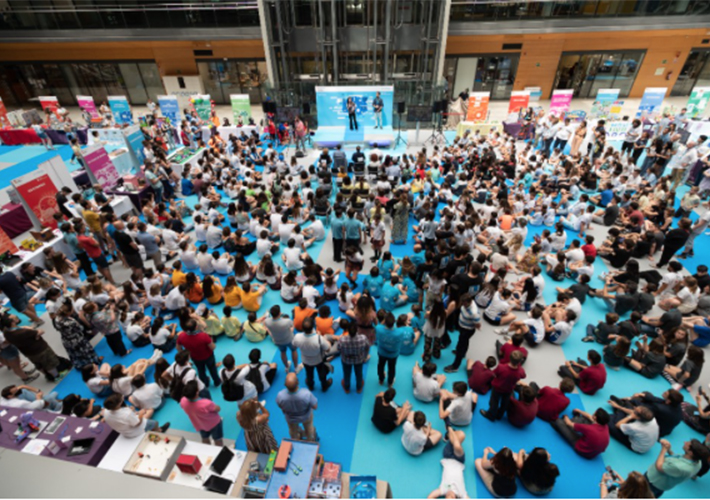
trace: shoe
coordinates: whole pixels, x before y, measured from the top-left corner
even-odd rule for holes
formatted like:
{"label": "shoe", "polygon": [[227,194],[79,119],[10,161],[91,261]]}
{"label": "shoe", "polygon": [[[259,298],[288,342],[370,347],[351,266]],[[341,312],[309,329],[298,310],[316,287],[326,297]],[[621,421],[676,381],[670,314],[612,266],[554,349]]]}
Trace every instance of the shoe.
{"label": "shoe", "polygon": [[295,374],[299,374],[304,368],[304,367],[303,363],[299,363],[299,365],[295,368],[294,372]]}
{"label": "shoe", "polygon": [[363,390],[364,386],[364,382],[358,387],[356,392],[359,394],[361,394]]}
{"label": "shoe", "polygon": [[292,365],[292,361],[288,360],[287,363],[286,367],[286,371],[287,373],[290,372]]}
{"label": "shoe", "polygon": [[384,379],[379,379],[379,383],[380,385],[384,385],[384,381],[385,383]]}
{"label": "shoe", "polygon": [[492,422],[496,421],[495,420],[486,410],[481,409],[480,412],[481,415],[485,418]]}
{"label": "shoe", "polygon": [[393,387],[396,380],[397,379],[393,379],[393,380],[389,385],[388,383],[388,388],[392,388]]}
{"label": "shoe", "polygon": [[453,366],[454,365],[449,365],[444,368],[443,371],[447,373],[456,373],[458,370],[459,369]]}
{"label": "shoe", "polygon": [[350,391],[347,387],[346,389],[344,378],[342,381],[341,379],[341,386],[342,386],[345,393],[348,394],[350,393]]}
{"label": "shoe", "polygon": [[333,380],[332,379],[328,379],[324,385],[322,386],[322,390],[324,393],[328,391],[328,389],[332,386],[333,382]]}
{"label": "shoe", "polygon": [[29,374],[26,372],[25,371],[26,376],[23,380],[22,378],[22,382],[26,384],[31,382],[39,378],[39,373]]}
{"label": "shoe", "polygon": [[171,424],[170,422],[166,422],[166,423],[159,427],[161,433],[164,433],[170,428]]}
{"label": "shoe", "polygon": [[36,367],[33,367],[29,370],[24,370],[24,373],[27,375],[29,375],[34,373],[38,371]]}
{"label": "shoe", "polygon": [[594,342],[594,337],[587,336],[582,339],[582,342]]}
{"label": "shoe", "polygon": [[502,328],[498,328],[494,329],[494,333],[498,335],[503,335],[508,332],[508,328],[504,327],[500,327]]}

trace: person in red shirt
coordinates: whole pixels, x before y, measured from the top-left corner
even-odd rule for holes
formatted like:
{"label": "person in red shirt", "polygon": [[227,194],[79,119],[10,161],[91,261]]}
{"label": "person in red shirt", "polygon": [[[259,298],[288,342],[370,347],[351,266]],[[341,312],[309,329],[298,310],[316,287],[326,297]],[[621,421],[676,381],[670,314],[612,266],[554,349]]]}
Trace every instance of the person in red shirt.
{"label": "person in red shirt", "polygon": [[513,352],[517,351],[521,352],[523,359],[522,363],[524,363],[528,356],[527,348],[521,347],[525,337],[521,334],[517,334],[512,336],[512,337],[507,343],[503,344],[498,340],[496,342],[496,349],[500,363],[502,364],[506,364],[510,361],[510,356]]}
{"label": "person in red shirt", "polygon": [[590,395],[594,395],[599,390],[604,387],[607,376],[606,369],[602,362],[602,356],[595,350],[588,350],[588,356],[589,364],[579,358],[577,362],[571,361],[567,361],[565,365],[558,370],[558,374],[562,377],[568,377],[573,379],[583,393]]}
{"label": "person in red shirt", "polygon": [[585,238],[585,244],[581,247],[586,257],[592,257],[592,259],[596,259],[597,251],[596,247],[594,244],[594,237],[588,234]]}
{"label": "person in red shirt", "polygon": [[609,444],[610,438],[608,426],[610,416],[602,407],[596,410],[593,416],[578,409],[573,410],[573,420],[566,415],[552,423],[553,428],[569,443],[580,456],[590,459],[594,458],[606,450]]}
{"label": "person in red shirt", "polygon": [[115,282],[110,271],[109,264],[103,252],[99,243],[87,232],[84,224],[81,223],[74,226],[77,236],[78,244],[94,262],[96,265],[98,270],[106,280],[115,286]]}
{"label": "person in red shirt", "polygon": [[[569,406],[570,402],[569,398],[565,395],[573,392],[575,385],[573,379],[566,377],[561,380],[558,388],[546,386],[536,391],[537,392],[538,406],[537,417],[547,422],[553,422],[558,419],[560,414]],[[531,387],[536,388],[536,384],[530,383]]]}
{"label": "person in red shirt", "polygon": [[503,418],[510,404],[510,397],[513,393],[518,382],[526,377],[526,373],[522,367],[523,356],[520,351],[515,351],[510,356],[510,360],[508,364],[500,364],[493,372],[495,377],[491,384],[491,394],[488,410],[481,410],[481,415],[492,421],[499,420]]}
{"label": "person in red shirt", "polygon": [[520,388],[519,395],[519,400],[515,395],[511,395],[510,400],[510,405],[507,414],[509,422],[515,427],[522,428],[533,422],[537,414],[539,404],[535,396],[535,391],[529,386],[525,385]]}
{"label": "person in red shirt", "polygon": [[491,383],[495,377],[495,375],[492,370],[498,362],[494,356],[489,356],[486,360],[485,365],[480,361],[468,360],[467,370],[469,387],[477,393],[482,395],[486,395],[491,388]]}
{"label": "person in red shirt", "polygon": [[185,324],[186,329],[177,336],[177,347],[178,351],[187,350],[191,358],[194,363],[200,379],[207,388],[210,384],[209,377],[207,374],[208,369],[216,387],[220,386],[221,380],[217,371],[216,363],[214,355],[214,350],[216,346],[211,336],[204,332],[197,332],[197,322],[191,318]]}

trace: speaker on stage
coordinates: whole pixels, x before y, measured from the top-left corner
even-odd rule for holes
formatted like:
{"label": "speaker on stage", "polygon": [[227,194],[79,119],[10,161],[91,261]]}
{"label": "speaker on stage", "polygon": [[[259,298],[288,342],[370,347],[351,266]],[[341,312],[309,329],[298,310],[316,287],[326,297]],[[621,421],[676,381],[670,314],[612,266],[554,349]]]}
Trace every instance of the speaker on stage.
{"label": "speaker on stage", "polygon": [[306,102],[307,103],[303,103],[302,108],[303,114],[306,115],[310,115],[311,111],[310,103]]}
{"label": "speaker on stage", "polygon": [[400,114],[400,115],[405,113],[405,101],[401,101],[397,103],[397,113]]}

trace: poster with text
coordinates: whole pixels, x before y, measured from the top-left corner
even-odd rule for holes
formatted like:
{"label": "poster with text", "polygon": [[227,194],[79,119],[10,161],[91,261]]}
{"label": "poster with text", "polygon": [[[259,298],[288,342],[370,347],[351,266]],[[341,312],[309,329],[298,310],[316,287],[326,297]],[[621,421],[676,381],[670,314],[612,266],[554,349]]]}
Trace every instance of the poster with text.
{"label": "poster with text", "polygon": [[164,117],[168,118],[173,126],[179,126],[180,122],[180,109],[177,96],[171,95],[162,95],[157,97],[161,113]]}
{"label": "poster with text", "polygon": [[113,114],[115,122],[120,125],[127,124],[132,124],[133,120],[130,104],[125,96],[108,96],[108,100],[109,106]]}
{"label": "poster with text", "polygon": [[530,99],[530,95],[529,91],[512,91],[509,104],[508,114],[514,113],[518,113],[521,108],[527,108],[529,104]]}
{"label": "poster with text", "polygon": [[191,102],[200,119],[205,121],[209,120],[211,111],[211,100],[210,95],[196,95],[190,98],[190,102]]}
{"label": "poster with text", "polygon": [[230,99],[233,113],[234,125],[238,123],[240,118],[243,123],[248,123],[248,121],[251,116],[251,107],[249,97],[249,95],[241,94],[230,94]]}
{"label": "poster with text", "polygon": [[561,118],[570,108],[574,91],[571,89],[562,89],[558,90],[554,90],[551,97],[549,113]]}
{"label": "poster with text", "polygon": [[89,170],[93,175],[97,182],[105,188],[109,189],[113,187],[121,177],[115,166],[111,160],[103,146],[97,145],[84,150],[83,156]]}
{"label": "poster with text", "polygon": [[0,227],[0,254],[3,254],[7,252],[11,254],[15,254],[18,250],[17,246],[14,243],[9,237],[5,231]]}
{"label": "poster with text", "polygon": [[542,90],[541,87],[526,87],[522,90],[529,92],[530,96],[529,101],[532,102],[538,102],[541,98],[542,94]]}
{"label": "poster with text", "polygon": [[473,92],[469,94],[469,100],[467,112],[466,121],[477,122],[483,122],[487,120],[490,96],[490,92]]}
{"label": "poster with text", "polygon": [[654,117],[660,113],[663,101],[668,88],[646,88],[642,97],[638,110],[636,114],[636,118]]}
{"label": "poster with text", "polygon": [[145,157],[143,150],[143,142],[145,138],[140,126],[138,125],[134,125],[127,128],[122,131],[126,141],[130,148],[132,154],[137,162],[137,164],[133,166],[136,167],[143,164]]}
{"label": "poster with text", "polygon": [[8,117],[6,108],[1,98],[0,101],[0,126],[4,127],[11,126],[11,123]]}
{"label": "poster with text", "polygon": [[77,95],[76,97],[78,105],[82,110],[88,112],[92,118],[96,119],[100,117],[99,113],[96,107],[92,96],[81,96]]}
{"label": "poster with text", "polygon": [[622,111],[625,101],[621,100],[617,100],[610,106],[609,115],[610,119],[616,120],[621,118]]}
{"label": "poster with text", "polygon": [[590,116],[592,117],[605,119],[609,117],[612,105],[617,101],[620,89],[599,89],[595,100],[592,105]]}
{"label": "poster with text", "polygon": [[58,190],[48,174],[40,170],[37,170],[13,180],[12,184],[27,206],[36,216],[42,226],[57,229],[57,223],[52,216],[59,211],[55,197]]}
{"label": "poster with text", "polygon": [[316,86],[316,101],[319,126],[340,126],[345,127],[349,125],[348,111],[346,105],[348,98],[352,98],[356,106],[356,113],[359,126],[362,131],[364,127],[375,126],[375,116],[372,104],[377,92],[380,92],[380,96],[383,102],[382,115],[382,127],[392,127],[394,86],[358,86],[328,87]]}
{"label": "poster with text", "polygon": [[60,116],[57,111],[59,107],[58,99],[54,96],[39,96],[38,98],[41,106],[43,110],[50,109],[56,116]]}
{"label": "poster with text", "polygon": [[702,116],[707,106],[710,99],[710,87],[695,87],[692,91],[686,106],[688,116],[693,118]]}

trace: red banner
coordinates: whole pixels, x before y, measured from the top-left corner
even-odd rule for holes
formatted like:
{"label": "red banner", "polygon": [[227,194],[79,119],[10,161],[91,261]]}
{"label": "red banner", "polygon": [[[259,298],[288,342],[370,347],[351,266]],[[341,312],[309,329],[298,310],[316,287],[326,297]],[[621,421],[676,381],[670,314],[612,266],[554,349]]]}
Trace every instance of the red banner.
{"label": "red banner", "polygon": [[17,246],[13,242],[2,228],[0,228],[0,254],[3,254],[9,250],[10,254],[15,254],[18,250]]}
{"label": "red banner", "polygon": [[0,126],[4,127],[9,126],[11,125],[7,116],[7,111],[5,106],[1,98],[0,101]]}
{"label": "red banner", "polygon": [[466,121],[479,122],[485,122],[488,115],[488,111],[490,94],[489,92],[474,92],[469,95],[469,100]]}
{"label": "red banner", "polygon": [[527,108],[529,103],[530,95],[529,91],[513,91],[511,94],[508,113],[516,113],[522,108]]}
{"label": "red banner", "polygon": [[59,211],[55,196],[58,190],[51,179],[48,174],[43,174],[38,177],[21,184],[16,182],[15,187],[20,195],[25,201],[40,221],[44,227],[57,228],[57,223],[52,216]]}
{"label": "red banner", "polygon": [[40,96],[39,98],[40,104],[43,110],[50,109],[55,115],[59,117],[59,115],[57,111],[59,107],[58,99],[54,96]]}

